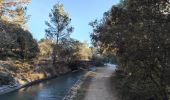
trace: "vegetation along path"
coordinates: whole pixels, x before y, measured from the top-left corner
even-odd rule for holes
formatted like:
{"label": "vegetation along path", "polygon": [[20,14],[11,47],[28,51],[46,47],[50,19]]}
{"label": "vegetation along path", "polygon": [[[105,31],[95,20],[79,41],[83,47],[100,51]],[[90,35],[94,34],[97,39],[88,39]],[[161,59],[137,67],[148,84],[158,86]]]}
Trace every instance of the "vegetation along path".
{"label": "vegetation along path", "polygon": [[115,70],[115,68],[116,67],[107,65],[107,67],[101,67],[97,68],[96,72],[96,76],[92,79],[86,91],[86,93],[84,99],[85,100],[117,100],[117,99],[114,92],[113,88],[110,87],[113,87],[111,81],[111,77],[113,74]]}

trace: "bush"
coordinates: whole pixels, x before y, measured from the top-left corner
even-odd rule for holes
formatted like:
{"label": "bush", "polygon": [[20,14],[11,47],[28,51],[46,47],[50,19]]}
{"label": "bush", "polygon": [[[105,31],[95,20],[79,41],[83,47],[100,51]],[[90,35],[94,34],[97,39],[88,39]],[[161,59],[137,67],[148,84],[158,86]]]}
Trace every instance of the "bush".
{"label": "bush", "polygon": [[35,57],[36,57],[39,52],[39,50],[37,42],[32,36],[32,35],[29,31],[25,30],[18,25],[14,24],[4,21],[1,20],[0,22],[2,25],[3,30],[4,31],[0,32],[1,39],[0,37],[0,59],[4,59],[8,57],[21,58],[23,59],[23,57],[26,58],[31,59]]}

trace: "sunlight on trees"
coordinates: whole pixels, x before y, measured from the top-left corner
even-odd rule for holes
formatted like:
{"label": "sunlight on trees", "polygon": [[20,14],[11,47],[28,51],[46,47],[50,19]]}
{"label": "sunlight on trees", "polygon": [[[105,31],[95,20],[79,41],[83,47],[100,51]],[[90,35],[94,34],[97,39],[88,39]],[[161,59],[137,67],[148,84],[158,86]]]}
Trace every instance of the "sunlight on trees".
{"label": "sunlight on trees", "polygon": [[[73,31],[73,27],[70,25],[71,21],[67,12],[65,12],[63,4],[58,3],[54,5],[49,15],[50,21],[46,21],[47,29],[45,30],[46,34],[45,38],[38,41],[34,39],[27,26],[27,22],[30,16],[28,16],[26,12],[27,10],[27,5],[31,0],[0,0],[0,58],[0,87],[6,84],[7,89],[12,87],[21,86],[31,82],[37,81],[44,78],[58,76],[59,74],[63,74],[70,71],[79,69],[83,66],[81,62],[88,62],[91,58],[91,50],[86,42],[81,42],[70,37],[70,35]],[[83,64],[86,65],[88,64]]]}
{"label": "sunlight on trees", "polygon": [[89,24],[95,29],[91,35],[92,41],[94,45],[100,49],[101,53],[109,53],[116,54],[118,62],[118,68],[117,68],[115,84],[122,99],[127,100],[137,100],[142,98],[142,100],[168,100],[169,96],[168,92],[170,87],[169,82],[167,79],[170,78],[170,67],[169,69],[170,63],[170,40],[169,28],[170,26],[170,15],[169,17],[170,9],[169,11],[170,4],[168,0],[125,0],[121,2],[123,3],[117,6],[113,6],[109,11],[105,13],[103,19],[100,21],[95,21]]}
{"label": "sunlight on trees", "polygon": [[52,40],[48,39],[41,39],[38,43],[40,51],[40,56],[44,58],[48,58],[51,57],[52,53],[52,48],[53,44]]}
{"label": "sunlight on trees", "polygon": [[60,44],[62,39],[66,39],[69,38],[70,33],[73,31],[73,27],[72,27],[69,25],[71,21],[71,20],[68,15],[69,14],[64,11],[64,7],[63,4],[57,3],[59,4],[54,5],[52,11],[51,9],[51,13],[49,15],[50,19],[50,23],[46,21],[45,23],[48,27],[49,28],[45,30],[46,34],[47,37],[54,40],[55,42],[54,46],[53,47],[53,52],[52,57],[53,55],[52,59],[53,57],[53,64],[55,64],[57,55],[59,55],[59,54],[57,50],[59,49],[59,44]]}
{"label": "sunlight on trees", "polygon": [[26,29],[26,22],[28,18],[28,17],[25,12],[26,12],[27,9],[26,6],[29,2],[29,0],[0,0],[0,17],[2,20],[9,21],[16,24],[19,24],[21,27]]}
{"label": "sunlight on trees", "polygon": [[80,43],[80,41],[76,46],[77,49],[79,50],[76,55],[77,55],[77,59],[82,60],[87,60],[87,61],[91,59],[92,53],[91,55],[91,50],[88,46],[87,42]]}

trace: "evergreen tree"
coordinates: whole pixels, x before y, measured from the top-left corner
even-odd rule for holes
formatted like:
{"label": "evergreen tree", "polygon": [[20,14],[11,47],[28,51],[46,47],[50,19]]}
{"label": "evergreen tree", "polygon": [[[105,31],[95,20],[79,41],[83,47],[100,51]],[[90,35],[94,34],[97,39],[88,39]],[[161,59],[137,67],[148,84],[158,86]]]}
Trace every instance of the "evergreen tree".
{"label": "evergreen tree", "polygon": [[52,57],[53,55],[52,59],[53,57],[53,63],[54,65],[56,60],[56,56],[58,56],[59,55],[57,51],[59,49],[59,45],[61,42],[61,40],[65,38],[65,39],[68,38],[69,38],[70,33],[74,30],[72,29],[74,28],[69,25],[71,21],[71,20],[68,15],[69,14],[65,12],[63,4],[57,3],[58,4],[54,5],[53,10],[52,8],[50,15],[49,13],[50,21],[50,22],[45,21],[47,22],[45,22],[48,27],[49,28],[45,30],[46,34],[47,37],[53,39],[55,42],[55,44],[53,48],[53,52]]}

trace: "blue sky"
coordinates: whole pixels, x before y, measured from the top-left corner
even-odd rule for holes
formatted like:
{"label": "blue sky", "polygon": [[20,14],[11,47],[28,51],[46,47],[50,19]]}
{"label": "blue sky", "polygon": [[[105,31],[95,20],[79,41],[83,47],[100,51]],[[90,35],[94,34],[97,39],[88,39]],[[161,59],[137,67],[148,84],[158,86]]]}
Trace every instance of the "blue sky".
{"label": "blue sky", "polygon": [[90,39],[89,35],[91,31],[92,33],[92,28],[88,25],[89,23],[90,22],[96,19],[101,19],[103,15],[104,12],[110,9],[113,4],[116,4],[120,1],[118,0],[31,0],[30,4],[28,5],[28,9],[27,14],[31,16],[28,22],[28,26],[35,39],[39,40],[45,36],[45,32],[44,31],[47,27],[44,22],[49,20],[49,18],[48,16],[54,4],[56,4],[58,1],[64,4],[65,10],[65,11],[69,13],[69,15],[72,20],[71,25],[75,28],[73,33],[72,33],[71,37],[81,41],[86,41],[89,43],[90,43]]}

